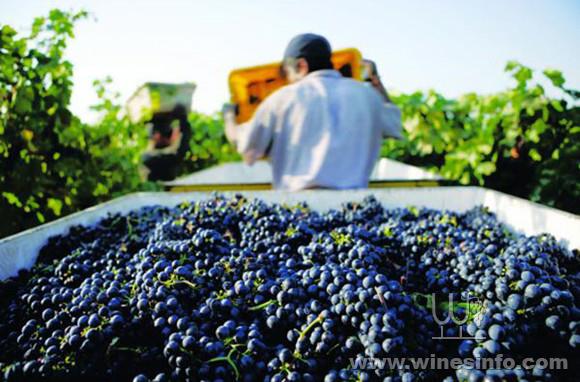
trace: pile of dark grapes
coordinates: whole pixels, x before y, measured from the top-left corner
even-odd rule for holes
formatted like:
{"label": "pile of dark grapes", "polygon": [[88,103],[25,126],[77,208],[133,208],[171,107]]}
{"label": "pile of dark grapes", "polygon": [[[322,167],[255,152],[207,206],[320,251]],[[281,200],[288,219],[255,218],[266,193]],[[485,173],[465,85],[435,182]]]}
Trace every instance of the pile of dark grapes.
{"label": "pile of dark grapes", "polygon": [[[270,381],[392,381],[443,380],[447,381],[580,380],[578,372],[580,274],[578,252],[566,249],[547,234],[530,237],[513,234],[482,207],[463,213],[414,208],[386,209],[373,197],[320,214],[304,204],[291,206],[246,199],[240,195],[230,198],[214,194],[209,200],[181,204],[173,208],[152,206],[123,215],[108,216],[92,227],[74,226],[67,235],[51,238],[42,250],[34,268],[0,284],[0,375],[7,381]],[[519,360],[525,357],[567,357],[569,369],[461,370],[363,369],[352,363],[365,357],[429,357],[433,355],[449,358],[494,357],[499,354]],[[473,311],[460,304],[454,313],[466,320],[461,326],[450,321],[441,328],[431,312],[434,308],[442,317],[446,313],[431,296],[477,298],[481,304]],[[445,337],[471,336],[476,339],[438,340],[442,330]]]}

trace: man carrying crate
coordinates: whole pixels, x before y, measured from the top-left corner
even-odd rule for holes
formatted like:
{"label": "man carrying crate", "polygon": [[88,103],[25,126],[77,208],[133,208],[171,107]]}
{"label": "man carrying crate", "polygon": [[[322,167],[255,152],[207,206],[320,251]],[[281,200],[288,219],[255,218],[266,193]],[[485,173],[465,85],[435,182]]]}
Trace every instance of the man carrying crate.
{"label": "man carrying crate", "polygon": [[343,76],[332,67],[330,43],[323,37],[313,34],[301,34],[291,40],[284,54],[283,69],[290,84],[274,92],[260,104],[251,120],[241,125],[236,125],[234,108],[228,107],[224,108],[225,129],[228,140],[237,146],[245,161],[250,164],[263,157],[269,157],[272,164],[274,189],[293,191],[312,188],[349,189],[356,188],[366,188],[383,140],[388,137],[401,139],[400,110],[391,103],[372,65],[369,77],[372,87]]}

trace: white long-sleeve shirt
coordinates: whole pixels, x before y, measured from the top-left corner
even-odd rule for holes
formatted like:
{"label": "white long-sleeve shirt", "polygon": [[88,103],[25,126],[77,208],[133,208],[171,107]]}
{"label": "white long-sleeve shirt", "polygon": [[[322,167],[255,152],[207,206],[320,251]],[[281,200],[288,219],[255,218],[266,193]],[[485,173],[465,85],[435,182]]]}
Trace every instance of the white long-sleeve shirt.
{"label": "white long-sleeve shirt", "polygon": [[394,104],[385,104],[376,90],[352,79],[344,78],[336,70],[320,70],[309,74],[300,81],[284,87],[273,93],[260,104],[251,120],[239,127],[237,146],[239,152],[254,158],[269,156],[272,163],[274,188],[291,191],[317,187],[341,189],[366,188],[372,169],[377,159],[383,138],[389,137],[401,138],[401,112]]}

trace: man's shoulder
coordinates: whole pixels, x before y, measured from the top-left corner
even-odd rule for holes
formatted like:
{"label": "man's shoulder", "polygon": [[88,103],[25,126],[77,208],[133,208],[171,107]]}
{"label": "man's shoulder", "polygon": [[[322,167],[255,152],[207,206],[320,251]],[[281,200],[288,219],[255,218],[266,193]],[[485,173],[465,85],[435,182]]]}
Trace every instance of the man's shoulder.
{"label": "man's shoulder", "polygon": [[275,107],[281,104],[281,103],[285,103],[295,95],[299,89],[298,86],[301,83],[295,83],[293,84],[289,84],[282,87],[278,89],[266,97],[263,102],[264,105],[267,105],[267,107]]}
{"label": "man's shoulder", "polygon": [[344,82],[343,80],[342,83],[343,85],[348,87],[354,91],[359,92],[362,94],[369,96],[374,96],[376,92],[371,86],[364,82],[350,78],[344,78]]}
{"label": "man's shoulder", "polygon": [[380,96],[376,90],[371,86],[367,83],[357,80],[350,78],[345,78],[341,80],[339,85],[343,94],[348,94],[348,96],[365,102],[371,105],[378,105],[382,104],[382,100]]}

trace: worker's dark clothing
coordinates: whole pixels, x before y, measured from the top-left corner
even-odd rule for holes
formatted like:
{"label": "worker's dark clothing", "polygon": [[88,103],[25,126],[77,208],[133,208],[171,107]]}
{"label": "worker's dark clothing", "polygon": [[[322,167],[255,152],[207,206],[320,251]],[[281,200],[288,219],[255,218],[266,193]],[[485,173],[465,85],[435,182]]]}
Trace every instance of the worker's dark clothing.
{"label": "worker's dark clothing", "polygon": [[[191,126],[186,118],[179,118],[181,136],[180,143],[176,150],[172,152],[163,147],[157,147],[144,153],[142,157],[143,164],[149,169],[148,181],[167,181],[175,179],[177,175],[177,170],[179,165],[183,160],[188,150],[191,137]],[[153,132],[158,132],[165,137],[170,136],[172,131],[170,120],[161,122],[157,121],[157,126],[154,120]]]}
{"label": "worker's dark clothing", "polygon": [[167,181],[175,179],[177,166],[181,161],[176,154],[157,154],[154,150],[143,153],[142,160],[143,164],[150,170],[147,179],[150,181]]}

